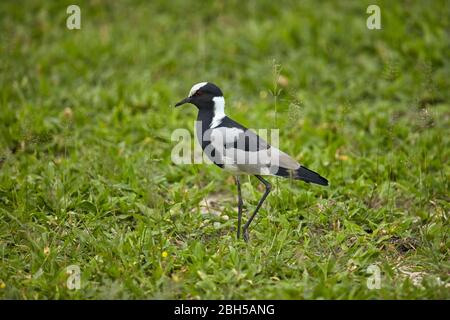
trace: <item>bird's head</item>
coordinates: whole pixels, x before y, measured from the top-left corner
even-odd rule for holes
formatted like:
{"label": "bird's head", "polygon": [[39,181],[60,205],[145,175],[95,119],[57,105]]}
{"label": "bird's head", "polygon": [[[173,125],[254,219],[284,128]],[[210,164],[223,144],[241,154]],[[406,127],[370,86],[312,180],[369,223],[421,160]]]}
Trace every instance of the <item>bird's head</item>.
{"label": "bird's head", "polygon": [[217,86],[212,83],[208,82],[201,82],[194,85],[191,89],[188,96],[184,99],[179,102],[175,105],[177,107],[182,105],[188,103],[194,104],[199,110],[206,109],[213,109],[215,105],[219,101],[223,103],[223,94],[221,90]]}

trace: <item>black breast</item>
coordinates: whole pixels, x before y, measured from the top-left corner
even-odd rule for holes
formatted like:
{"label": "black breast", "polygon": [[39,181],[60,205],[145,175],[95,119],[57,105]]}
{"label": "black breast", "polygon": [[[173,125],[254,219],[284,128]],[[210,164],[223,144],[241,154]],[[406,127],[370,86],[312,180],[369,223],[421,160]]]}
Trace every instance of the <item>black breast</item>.
{"label": "black breast", "polygon": [[[203,150],[210,144],[210,132],[211,131],[207,132],[210,128],[211,123],[215,113],[211,110],[199,110],[199,111],[196,123],[196,131],[197,139]],[[219,164],[214,161],[215,153],[216,152],[214,149],[210,152],[206,152],[208,158],[218,166],[222,168],[224,166],[221,164]]]}

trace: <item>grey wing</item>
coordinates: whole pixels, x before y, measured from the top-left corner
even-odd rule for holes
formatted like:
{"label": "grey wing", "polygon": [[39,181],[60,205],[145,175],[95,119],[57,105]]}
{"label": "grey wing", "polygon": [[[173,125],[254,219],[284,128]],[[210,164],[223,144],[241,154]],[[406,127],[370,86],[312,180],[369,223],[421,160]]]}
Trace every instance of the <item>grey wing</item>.
{"label": "grey wing", "polygon": [[211,143],[216,150],[216,156],[220,154],[220,160],[226,166],[234,166],[237,171],[253,174],[260,174],[267,175],[272,174],[277,171],[279,167],[290,169],[298,169],[301,165],[285,153],[274,147],[268,144],[266,140],[262,138],[252,131],[247,129],[221,127],[219,128],[214,128],[211,135]]}

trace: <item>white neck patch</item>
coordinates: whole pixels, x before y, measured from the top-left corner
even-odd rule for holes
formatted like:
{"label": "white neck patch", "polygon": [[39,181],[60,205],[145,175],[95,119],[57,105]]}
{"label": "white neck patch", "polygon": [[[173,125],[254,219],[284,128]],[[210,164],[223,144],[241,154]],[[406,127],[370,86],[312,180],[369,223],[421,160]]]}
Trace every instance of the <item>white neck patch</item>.
{"label": "white neck patch", "polygon": [[213,118],[209,127],[214,128],[218,126],[222,121],[225,116],[226,116],[224,112],[225,105],[225,101],[223,96],[219,96],[221,97],[215,97],[212,99],[214,103],[214,114]]}
{"label": "white neck patch", "polygon": [[202,82],[195,84],[191,89],[189,93],[188,97],[190,97],[202,87],[206,85],[208,83],[206,82]]}

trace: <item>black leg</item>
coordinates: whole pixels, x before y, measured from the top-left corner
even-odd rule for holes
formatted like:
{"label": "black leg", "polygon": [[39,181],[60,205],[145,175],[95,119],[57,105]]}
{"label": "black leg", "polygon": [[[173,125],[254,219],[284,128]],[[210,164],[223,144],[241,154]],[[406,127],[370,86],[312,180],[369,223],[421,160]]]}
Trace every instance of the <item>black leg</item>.
{"label": "black leg", "polygon": [[241,189],[240,180],[239,176],[235,176],[236,186],[237,184],[238,196],[238,220],[237,235],[237,239],[241,238],[240,237],[240,235],[242,216],[242,210],[243,202],[241,193]]}
{"label": "black leg", "polygon": [[254,175],[265,185],[266,189],[257,206],[253,214],[252,215],[246,223],[243,228],[243,236],[245,241],[248,241],[249,239],[248,229],[250,224],[255,217],[258,211],[262,205],[269,193],[271,189],[271,184],[260,176],[258,175]]}

